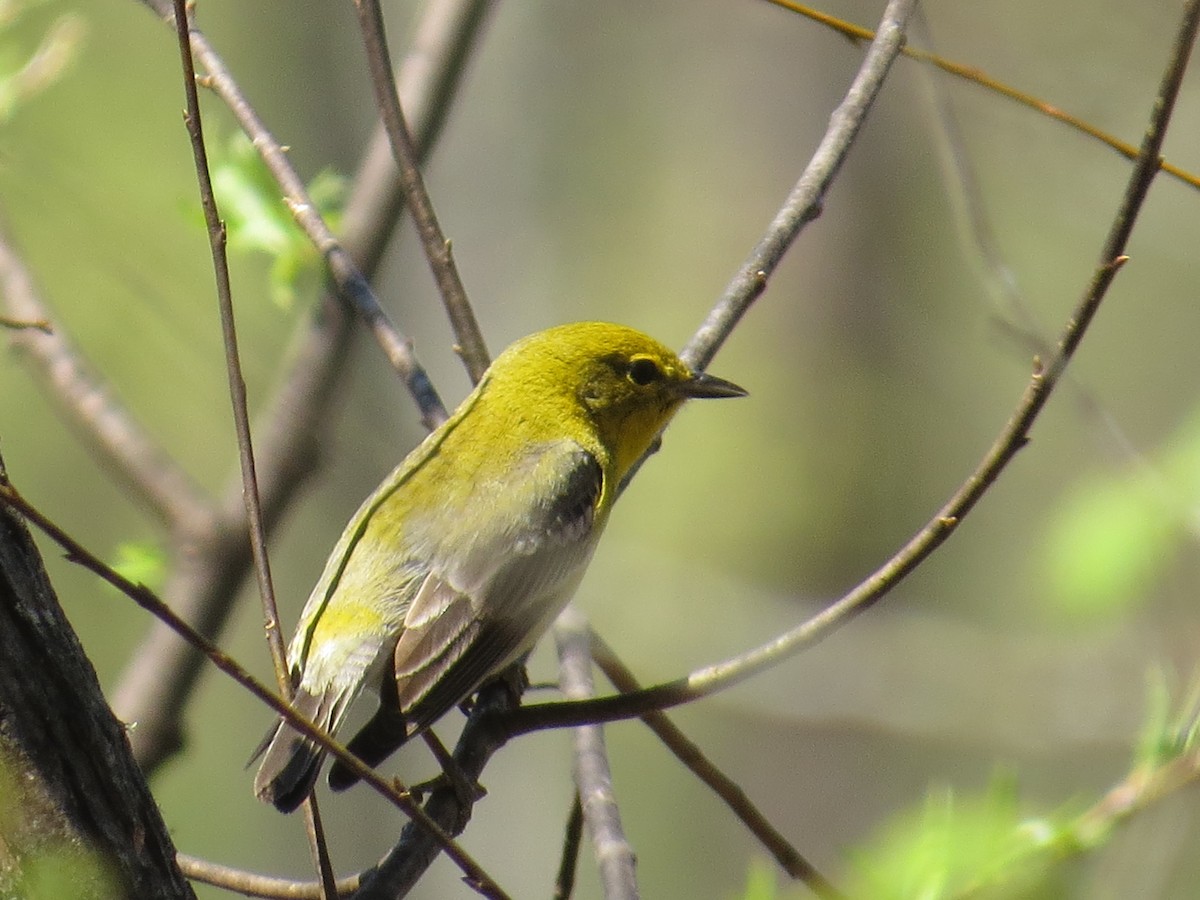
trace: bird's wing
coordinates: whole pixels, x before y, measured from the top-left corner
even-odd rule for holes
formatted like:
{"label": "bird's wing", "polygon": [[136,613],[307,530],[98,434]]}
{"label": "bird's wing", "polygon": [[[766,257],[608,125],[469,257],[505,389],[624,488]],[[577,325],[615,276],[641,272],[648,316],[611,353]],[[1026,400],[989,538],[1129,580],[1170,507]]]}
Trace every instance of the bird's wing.
{"label": "bird's wing", "polygon": [[596,457],[573,442],[564,441],[536,448],[508,473],[502,500],[520,514],[488,517],[506,525],[491,532],[481,531],[457,554],[434,566],[410,604],[394,654],[394,671],[400,708],[408,720],[410,734],[429,725],[485,681],[528,651],[572,594],[597,538],[597,506],[603,487],[603,470]]}

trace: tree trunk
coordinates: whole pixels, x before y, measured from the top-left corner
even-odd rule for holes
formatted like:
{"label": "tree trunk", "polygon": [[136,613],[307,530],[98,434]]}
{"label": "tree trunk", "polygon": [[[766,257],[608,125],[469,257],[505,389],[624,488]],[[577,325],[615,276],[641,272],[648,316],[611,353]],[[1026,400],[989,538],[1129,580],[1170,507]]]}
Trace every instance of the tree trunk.
{"label": "tree trunk", "polygon": [[[124,728],[109,710],[92,667],[60,607],[25,523],[0,503],[0,895],[29,897],[118,898],[194,898],[193,891],[176,866],[174,848],[142,773],[132,757]],[[0,484],[8,482],[0,459]]]}

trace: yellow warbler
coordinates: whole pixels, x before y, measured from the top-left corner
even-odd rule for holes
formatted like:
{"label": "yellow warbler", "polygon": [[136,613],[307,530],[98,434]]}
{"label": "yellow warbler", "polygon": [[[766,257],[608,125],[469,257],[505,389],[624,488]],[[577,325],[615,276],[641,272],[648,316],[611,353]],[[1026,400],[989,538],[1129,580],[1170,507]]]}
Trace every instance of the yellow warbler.
{"label": "yellow warbler", "polygon": [[[732,383],[689,369],[671,350],[632,328],[602,323],[577,323],[549,329],[518,341],[499,356],[453,415],[414,449],[361,506],[343,532],[305,606],[288,654],[296,710],[333,733],[364,686],[379,690],[379,710],[347,746],[372,766],[527,653],[572,596],[592,555],[622,481],[686,399],[744,396],[745,391]],[[281,719],[274,728],[254,784],[257,795],[285,812],[298,807],[314,785],[324,752]],[[354,774],[335,764],[329,781],[336,790],[354,782]]]}

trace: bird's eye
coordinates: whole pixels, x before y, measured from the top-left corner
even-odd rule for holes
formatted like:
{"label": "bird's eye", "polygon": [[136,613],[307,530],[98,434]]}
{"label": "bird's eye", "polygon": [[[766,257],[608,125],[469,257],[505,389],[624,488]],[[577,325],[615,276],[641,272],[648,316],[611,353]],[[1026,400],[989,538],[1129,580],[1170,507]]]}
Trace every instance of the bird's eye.
{"label": "bird's eye", "polygon": [[645,386],[662,379],[662,372],[659,366],[653,359],[646,357],[638,357],[631,361],[628,372],[629,379],[635,384],[641,386]]}

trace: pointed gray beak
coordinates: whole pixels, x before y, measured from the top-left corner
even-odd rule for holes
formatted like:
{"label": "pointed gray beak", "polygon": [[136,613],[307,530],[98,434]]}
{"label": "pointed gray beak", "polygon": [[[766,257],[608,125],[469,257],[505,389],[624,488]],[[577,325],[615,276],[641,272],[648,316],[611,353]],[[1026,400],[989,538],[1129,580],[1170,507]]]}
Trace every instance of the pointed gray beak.
{"label": "pointed gray beak", "polygon": [[701,372],[693,375],[691,379],[679,385],[679,393],[686,398],[727,398],[747,396],[748,392],[732,382]]}

